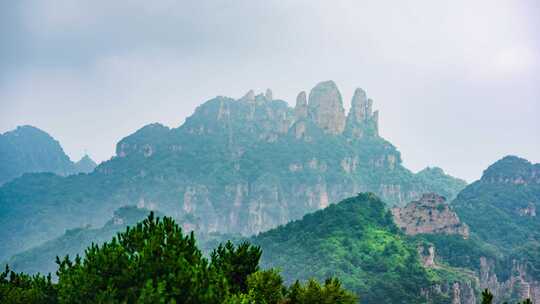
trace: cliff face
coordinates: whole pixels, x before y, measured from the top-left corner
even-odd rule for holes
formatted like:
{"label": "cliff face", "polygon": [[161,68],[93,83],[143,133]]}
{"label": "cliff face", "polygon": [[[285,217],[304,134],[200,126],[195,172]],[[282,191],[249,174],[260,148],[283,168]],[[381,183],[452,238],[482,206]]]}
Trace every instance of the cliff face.
{"label": "cliff face", "polygon": [[[376,115],[371,109],[372,103],[356,93],[353,105],[346,119],[341,94],[333,82],[324,82],[317,85],[309,94],[299,93],[295,108],[291,108],[286,102],[275,98],[271,91],[261,94],[250,91],[239,99],[217,97],[202,104],[181,127],[170,129],[159,124],[148,125],[118,142],[115,158],[99,165],[91,176],[82,176],[58,181],[46,176],[31,176],[9,189],[0,189],[0,200],[5,200],[12,218],[8,221],[0,221],[0,236],[7,241],[0,245],[0,252],[8,255],[60,234],[66,229],[87,224],[98,226],[117,208],[127,205],[135,205],[164,212],[179,219],[189,218],[189,227],[204,232],[238,233],[248,235],[260,232],[302,217],[306,213],[317,210],[363,191],[373,191],[391,205],[400,205],[418,198],[420,193],[432,191],[454,196],[466,183],[437,171],[428,179],[442,182],[431,183],[420,174],[414,174],[402,166],[400,154],[394,146],[375,132]],[[70,208],[63,208],[57,203],[59,199]],[[45,225],[52,220],[56,220],[57,225]],[[31,219],[32,225],[21,224]],[[41,179],[37,184],[33,179]]]}
{"label": "cliff face", "polygon": [[497,275],[495,269],[494,262],[486,257],[481,257],[480,262],[479,279],[481,288],[490,290],[494,295],[495,303],[504,303],[522,299],[530,299],[535,304],[540,303],[540,280],[531,275],[530,264],[515,260],[511,261],[511,265],[508,265],[509,275],[505,280],[501,280]]}
{"label": "cliff face", "polygon": [[463,236],[465,238],[469,238],[469,229],[467,225],[461,222],[456,213],[452,211],[447,203],[445,198],[434,193],[423,194],[420,200],[411,202],[402,208],[396,207],[391,210],[396,224],[409,235],[424,234],[446,234],[450,235],[455,234]]}

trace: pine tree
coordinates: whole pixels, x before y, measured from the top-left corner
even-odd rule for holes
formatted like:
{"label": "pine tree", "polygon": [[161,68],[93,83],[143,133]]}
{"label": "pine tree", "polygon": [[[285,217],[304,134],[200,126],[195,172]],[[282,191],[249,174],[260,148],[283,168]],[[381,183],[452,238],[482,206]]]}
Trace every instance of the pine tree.
{"label": "pine tree", "polygon": [[253,246],[247,242],[243,242],[236,248],[230,240],[224,245],[220,244],[211,254],[211,266],[218,270],[226,277],[230,284],[233,293],[243,293],[247,292],[247,277],[259,270],[259,261],[262,254],[261,248],[257,246]]}
{"label": "pine tree", "polygon": [[485,289],[482,293],[482,304],[491,304],[493,301],[493,294],[487,289]]}

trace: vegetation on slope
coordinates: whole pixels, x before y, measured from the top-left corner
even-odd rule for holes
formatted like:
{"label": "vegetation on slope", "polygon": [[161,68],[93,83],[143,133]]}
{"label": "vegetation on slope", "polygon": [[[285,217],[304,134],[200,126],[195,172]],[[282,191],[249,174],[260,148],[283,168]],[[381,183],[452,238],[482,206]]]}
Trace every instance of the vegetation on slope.
{"label": "vegetation on slope", "polygon": [[191,303],[240,303],[293,304],[324,303],[351,304],[356,302],[355,296],[341,287],[341,283],[336,279],[328,279],[322,286],[314,280],[304,285],[297,282],[289,288],[285,286],[279,273],[274,270],[263,270],[259,269],[260,248],[246,243],[235,246],[230,242],[217,248],[208,261],[197,247],[194,234],[184,235],[173,219],[166,217],[162,219],[155,218],[152,212],[147,219],[113,238],[112,240],[100,246],[93,245],[87,249],[83,258],[79,257],[58,259],[58,284],[53,283],[50,277],[34,276],[14,273],[8,269],[0,275],[0,302],[8,304],[23,303]]}
{"label": "vegetation on slope", "polygon": [[512,259],[524,262],[536,279],[540,279],[540,255],[538,254],[540,246],[540,217],[535,213],[540,210],[540,164],[533,165],[524,159],[513,156],[508,156],[495,163],[486,170],[480,180],[473,183],[465,188],[452,203],[460,218],[470,226],[472,233],[498,250],[511,266]]}
{"label": "vegetation on slope", "polygon": [[391,215],[385,208],[384,203],[373,194],[363,193],[322,210],[305,216],[302,220],[296,221],[261,234],[251,240],[265,250],[262,259],[264,266],[281,268],[285,278],[289,283],[296,278],[303,279],[314,277],[321,280],[329,276],[339,277],[346,287],[358,293],[362,303],[419,303],[425,301],[425,297],[418,291],[423,288],[429,288],[436,279],[436,274],[422,267],[416,249],[398,229],[394,224]]}

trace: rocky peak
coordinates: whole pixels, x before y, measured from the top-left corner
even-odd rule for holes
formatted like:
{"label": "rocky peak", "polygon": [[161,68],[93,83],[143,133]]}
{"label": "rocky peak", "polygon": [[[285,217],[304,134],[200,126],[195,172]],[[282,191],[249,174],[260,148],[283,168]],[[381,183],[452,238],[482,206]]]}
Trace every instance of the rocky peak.
{"label": "rocky peak", "polygon": [[402,208],[397,207],[392,209],[394,220],[397,226],[404,230],[406,234],[410,235],[423,234],[456,234],[461,235],[467,239],[469,235],[469,229],[467,225],[461,222],[458,216],[448,205],[445,198],[434,193],[428,193],[421,196],[420,200],[411,202]]}
{"label": "rocky peak", "polygon": [[379,114],[378,111],[373,112],[372,108],[373,106],[373,101],[367,97],[366,93],[362,88],[357,88],[354,93],[351,103],[351,108],[347,118],[346,130],[349,135],[354,138],[361,138],[370,135],[378,135],[378,118]]}
{"label": "rocky peak", "polygon": [[93,171],[97,165],[86,153],[79,161],[75,163],[75,166],[78,172],[87,173],[89,173]]}
{"label": "rocky peak", "polygon": [[273,94],[271,90],[271,89],[268,88],[266,91],[264,97],[265,95],[266,100],[270,101],[273,100]]}
{"label": "rocky peak", "polygon": [[481,182],[491,183],[514,184],[540,184],[540,164],[533,164],[525,159],[514,156],[506,156],[488,167],[483,173],[481,180]]}
{"label": "rocky peak", "polygon": [[158,142],[167,137],[171,130],[167,127],[158,123],[153,123],[143,127],[134,133],[124,138],[117,143],[116,148],[116,155],[119,157],[125,157],[129,155],[142,155],[145,157],[149,157],[154,154],[157,148]]}
{"label": "rocky peak", "polygon": [[371,116],[372,106],[372,101],[368,99],[365,91],[361,88],[357,88],[354,93],[351,103],[351,108],[349,114],[353,118],[358,121],[362,121]]}
{"label": "rocky peak", "polygon": [[295,118],[297,121],[300,120],[307,118],[308,114],[308,110],[307,99],[305,91],[303,91],[298,94],[296,99],[295,114]]}
{"label": "rocky peak", "polygon": [[343,105],[342,97],[336,85],[333,81],[326,81],[318,84],[312,89],[309,95],[308,106],[308,112],[309,116],[314,123],[327,133],[335,135],[343,132],[345,128],[345,111]]}
{"label": "rocky peak", "polygon": [[255,101],[255,92],[253,90],[249,90],[241,99],[242,101],[253,102]]}

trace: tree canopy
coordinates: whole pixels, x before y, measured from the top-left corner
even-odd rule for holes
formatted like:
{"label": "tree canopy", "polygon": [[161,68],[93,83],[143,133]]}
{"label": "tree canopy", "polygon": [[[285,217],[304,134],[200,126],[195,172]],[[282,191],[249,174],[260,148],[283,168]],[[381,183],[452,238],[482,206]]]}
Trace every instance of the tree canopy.
{"label": "tree canopy", "polygon": [[93,244],[88,248],[83,256],[57,258],[58,270],[58,283],[52,282],[50,275],[46,276],[38,275],[32,276],[16,273],[7,268],[0,276],[0,302],[9,304],[22,303],[191,303],[248,303],[275,304],[336,303],[348,304],[357,302],[356,296],[342,287],[338,279],[329,279],[322,285],[313,279],[304,284],[297,281],[290,287],[285,286],[279,272],[275,269],[261,270],[258,264],[262,253],[260,248],[245,242],[235,245],[230,242],[220,245],[206,258],[197,246],[194,234],[185,235],[172,218],[166,217],[160,218],[151,213],[145,220],[117,235],[112,240],[101,245]]}

